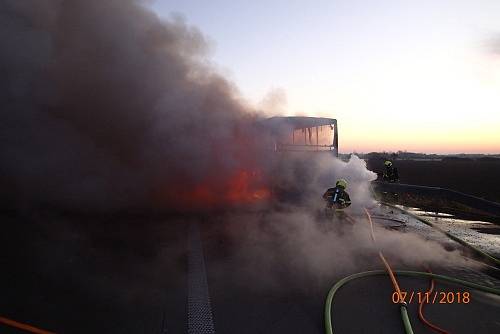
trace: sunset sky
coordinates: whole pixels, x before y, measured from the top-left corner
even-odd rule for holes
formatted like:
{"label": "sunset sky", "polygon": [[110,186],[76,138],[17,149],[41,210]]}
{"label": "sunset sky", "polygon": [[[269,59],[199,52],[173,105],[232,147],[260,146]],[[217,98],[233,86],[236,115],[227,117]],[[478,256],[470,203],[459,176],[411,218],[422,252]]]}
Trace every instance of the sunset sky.
{"label": "sunset sky", "polygon": [[168,18],[174,13],[182,15],[188,24],[198,27],[212,44],[210,58],[219,71],[235,84],[246,101],[269,114],[303,115],[333,117],[339,120],[341,153],[396,150],[442,153],[500,153],[500,0],[424,0],[416,1],[394,0],[267,1],[193,0],[156,0],[152,6],[161,17]]}

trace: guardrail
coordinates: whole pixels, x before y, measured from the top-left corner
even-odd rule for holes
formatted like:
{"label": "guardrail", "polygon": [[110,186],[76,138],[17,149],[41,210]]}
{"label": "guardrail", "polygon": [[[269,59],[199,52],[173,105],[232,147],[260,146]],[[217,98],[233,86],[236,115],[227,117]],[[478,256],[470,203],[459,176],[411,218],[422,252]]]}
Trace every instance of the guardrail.
{"label": "guardrail", "polygon": [[433,196],[448,199],[488,213],[496,216],[500,216],[500,203],[495,202],[454,190],[445,188],[415,185],[395,183],[389,183],[378,181],[373,181],[372,184],[377,192],[390,192],[399,193],[403,192],[412,193],[416,193],[420,195]]}

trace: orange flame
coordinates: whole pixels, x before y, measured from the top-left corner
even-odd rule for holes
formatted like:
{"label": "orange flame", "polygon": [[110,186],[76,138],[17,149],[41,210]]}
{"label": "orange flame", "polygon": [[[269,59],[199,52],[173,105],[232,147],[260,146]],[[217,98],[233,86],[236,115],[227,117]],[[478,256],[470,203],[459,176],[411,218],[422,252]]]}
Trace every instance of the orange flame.
{"label": "orange flame", "polygon": [[227,179],[218,184],[214,184],[214,180],[208,180],[188,189],[181,188],[171,189],[165,194],[168,201],[182,208],[210,208],[228,206],[249,205],[263,202],[269,199],[271,195],[269,188],[265,185],[263,174],[257,171],[238,170],[230,175]]}
{"label": "orange flame", "polygon": [[258,184],[261,179],[261,173],[244,171],[239,171],[231,177],[228,183],[227,193],[225,195],[228,202],[236,204],[243,203],[251,203],[263,200],[268,199],[270,195],[270,191],[266,187],[260,186],[259,188]]}

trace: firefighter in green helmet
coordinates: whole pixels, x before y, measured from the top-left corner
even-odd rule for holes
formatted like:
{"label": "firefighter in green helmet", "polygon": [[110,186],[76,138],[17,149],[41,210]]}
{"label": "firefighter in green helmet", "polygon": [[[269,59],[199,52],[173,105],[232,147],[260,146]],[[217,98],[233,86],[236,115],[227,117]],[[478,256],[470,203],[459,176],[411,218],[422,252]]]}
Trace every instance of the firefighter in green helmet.
{"label": "firefighter in green helmet", "polygon": [[327,189],[323,196],[324,201],[325,199],[326,205],[325,212],[328,218],[332,218],[335,216],[339,216],[342,218],[343,214],[343,210],[351,205],[351,201],[349,195],[346,190],[348,183],[345,179],[339,179],[336,183],[335,187]]}
{"label": "firefighter in green helmet", "polygon": [[394,166],[392,162],[388,160],[384,161],[385,169],[383,175],[383,181],[392,183],[399,182],[399,176],[397,168],[395,167]]}

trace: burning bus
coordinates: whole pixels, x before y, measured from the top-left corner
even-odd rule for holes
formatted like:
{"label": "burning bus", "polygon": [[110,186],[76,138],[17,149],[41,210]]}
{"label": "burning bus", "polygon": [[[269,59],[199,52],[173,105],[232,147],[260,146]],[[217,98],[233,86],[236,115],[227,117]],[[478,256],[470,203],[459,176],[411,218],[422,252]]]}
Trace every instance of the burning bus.
{"label": "burning bus", "polygon": [[263,121],[263,126],[268,135],[268,146],[273,151],[269,173],[270,198],[283,202],[298,203],[311,194],[310,188],[321,161],[328,161],[327,156],[338,157],[338,129],[337,120],[332,118],[312,117],[273,117]]}
{"label": "burning bus", "polygon": [[338,133],[337,120],[332,118],[312,117],[272,117],[263,122],[264,127],[270,132],[273,148],[275,152],[329,152],[338,158]]}
{"label": "burning bus", "polygon": [[171,188],[161,197],[171,203],[176,203],[176,208],[221,209],[230,207],[245,208],[259,208],[268,204],[274,200],[297,201],[304,192],[306,185],[312,174],[308,169],[312,168],[320,159],[326,155],[338,157],[338,135],[337,120],[330,118],[308,117],[273,117],[256,122],[251,131],[238,135],[237,155],[232,151],[232,156],[216,145],[218,157],[223,160],[230,160],[227,156],[232,157],[236,162],[232,168],[209,169],[218,170],[217,174],[209,174],[202,178],[197,183],[177,188]]}

